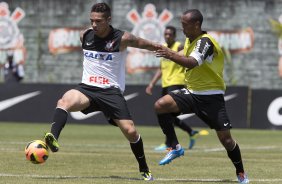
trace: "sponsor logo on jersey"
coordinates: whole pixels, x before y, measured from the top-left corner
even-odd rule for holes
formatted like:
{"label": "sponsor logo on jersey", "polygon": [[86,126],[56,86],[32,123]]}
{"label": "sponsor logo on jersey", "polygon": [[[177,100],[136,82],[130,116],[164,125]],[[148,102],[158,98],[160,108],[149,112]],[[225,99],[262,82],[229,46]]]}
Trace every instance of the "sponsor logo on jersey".
{"label": "sponsor logo on jersey", "polygon": [[106,53],[108,54],[103,53],[89,52],[86,51],[84,54],[85,57],[89,60],[95,59],[96,60],[108,61],[112,61],[113,59],[113,54],[111,53]]}
{"label": "sponsor logo on jersey", "polygon": [[89,78],[89,82],[93,83],[102,84],[110,84],[109,79],[102,76],[90,76]]}

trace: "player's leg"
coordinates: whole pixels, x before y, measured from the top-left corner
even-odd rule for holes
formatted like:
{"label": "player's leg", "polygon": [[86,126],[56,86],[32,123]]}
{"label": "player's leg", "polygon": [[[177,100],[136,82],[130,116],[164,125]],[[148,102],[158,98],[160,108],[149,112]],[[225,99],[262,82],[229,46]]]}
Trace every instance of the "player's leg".
{"label": "player's leg", "polygon": [[230,130],[223,130],[221,131],[216,131],[217,133],[217,135],[220,141],[225,148],[227,152],[228,156],[232,162],[236,169],[236,174],[238,178],[239,183],[248,183],[249,181],[246,174],[245,173],[242,160],[241,153],[238,143],[233,139],[231,135]]}
{"label": "player's leg", "polygon": [[[177,117],[174,123],[174,124],[184,131],[188,133],[190,141],[189,139],[189,141],[188,148],[191,149],[194,147],[196,140],[196,138],[199,132],[197,130],[193,130],[188,124],[189,123],[184,123],[186,122],[182,121],[178,118]],[[176,116],[179,114],[174,114],[174,116]]]}
{"label": "player's leg", "polygon": [[89,101],[88,97],[87,97],[79,91],[74,89],[73,89],[66,92],[61,99],[58,100],[57,105],[53,118],[53,122],[51,126],[51,132],[45,134],[45,140],[48,146],[51,150],[51,151],[56,152],[59,150],[59,145],[57,141],[60,135],[60,134],[66,123],[68,115],[68,112],[77,111],[83,110],[84,109],[89,106]]}
{"label": "player's leg", "polygon": [[[188,133],[190,139],[189,142],[188,148],[191,149],[192,149],[195,143],[196,136],[198,133],[198,131],[194,130],[190,127],[188,123],[186,123],[178,118],[176,117],[180,114],[178,113],[172,113],[172,115],[176,118],[174,122],[174,125],[178,127],[184,131]],[[181,92],[181,88],[182,89],[186,87],[183,85],[171,85],[173,86],[169,86],[165,88],[163,88],[162,94],[163,92],[163,96],[169,93],[170,92],[176,92],[180,90]]]}
{"label": "player's leg", "polygon": [[115,122],[121,130],[124,135],[130,143],[130,146],[132,151],[135,156],[135,157],[138,162],[139,166],[139,170],[144,180],[153,180],[153,177],[151,173],[147,164],[145,155],[144,151],[143,142],[141,136],[137,131],[132,120],[120,120],[114,119]]}
{"label": "player's leg", "polygon": [[197,104],[197,108],[196,114],[206,123],[212,128],[214,128],[221,143],[226,150],[229,158],[230,158],[236,169],[236,174],[238,178],[239,183],[248,183],[249,181],[246,174],[245,174],[242,160],[241,153],[239,146],[236,142],[232,137],[230,131],[232,127],[226,111],[224,97],[220,94],[216,95],[202,95],[204,96],[197,95],[194,97],[198,99]]}
{"label": "player's leg", "polygon": [[[172,147],[170,139],[168,138],[166,134],[164,134],[165,136],[165,142],[154,148],[155,151],[164,151],[171,147]],[[162,97],[168,94],[169,90],[170,92],[172,87],[170,86],[168,87],[166,87],[162,88]],[[160,126],[161,127],[162,127],[161,123]],[[159,120],[158,123],[160,123]]]}
{"label": "player's leg", "polygon": [[171,113],[175,113],[180,111],[179,110],[176,103],[173,98],[169,95],[165,95],[165,96],[159,99],[155,104],[155,110],[157,114],[159,124],[163,132],[167,137],[170,141],[171,145],[171,149],[167,154],[159,163],[160,165],[164,165],[169,163],[174,159],[183,155],[184,155],[184,150],[179,143],[177,138],[173,124],[176,118],[172,116]]}
{"label": "player's leg", "polygon": [[143,146],[143,142],[141,136],[137,131],[132,120],[126,101],[118,88],[111,88],[98,95],[97,93],[97,104],[100,108],[100,109],[108,119],[109,123],[113,125],[117,125],[130,143],[130,146],[133,153],[134,154],[139,165],[139,169],[144,180],[154,180],[147,164]]}

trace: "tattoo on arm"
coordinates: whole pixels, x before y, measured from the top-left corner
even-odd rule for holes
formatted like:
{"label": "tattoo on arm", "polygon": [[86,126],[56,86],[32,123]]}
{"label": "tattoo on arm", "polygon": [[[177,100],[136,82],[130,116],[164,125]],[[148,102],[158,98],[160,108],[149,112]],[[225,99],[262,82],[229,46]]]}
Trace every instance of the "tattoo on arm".
{"label": "tattoo on arm", "polygon": [[155,44],[152,42],[136,36],[132,34],[128,33],[126,33],[125,38],[126,42],[126,46],[138,48],[143,49],[152,50],[156,50],[156,44]]}
{"label": "tattoo on arm", "polygon": [[127,39],[128,46],[133,47],[138,47],[139,43],[138,45],[138,39],[135,35],[131,34],[128,34]]}

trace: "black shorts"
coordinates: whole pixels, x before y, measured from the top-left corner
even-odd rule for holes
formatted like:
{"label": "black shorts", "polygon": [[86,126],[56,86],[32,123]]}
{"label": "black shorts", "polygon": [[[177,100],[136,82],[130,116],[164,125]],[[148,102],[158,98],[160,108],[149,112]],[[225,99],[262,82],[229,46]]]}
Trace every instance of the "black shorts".
{"label": "black shorts", "polygon": [[132,119],[126,103],[126,101],[120,90],[120,89],[113,87],[104,89],[102,88],[91,86],[86,85],[82,83],[80,83],[75,89],[79,91],[88,97],[90,101],[90,106],[80,112],[87,114],[96,111],[102,111],[109,121],[111,119],[116,119],[120,120],[123,119],[130,120]]}
{"label": "black shorts", "polygon": [[170,86],[162,88],[162,96],[164,96],[168,94],[168,93],[173,91],[176,90],[181,89],[185,87],[184,85],[174,85]]}
{"label": "black shorts", "polygon": [[208,95],[197,95],[190,93],[188,89],[183,88],[183,89],[171,92],[169,94],[175,101],[177,103],[178,107],[183,114],[194,113],[202,120],[211,128],[217,130],[227,130],[231,128],[232,128],[231,124],[226,111],[224,97],[222,94]]}

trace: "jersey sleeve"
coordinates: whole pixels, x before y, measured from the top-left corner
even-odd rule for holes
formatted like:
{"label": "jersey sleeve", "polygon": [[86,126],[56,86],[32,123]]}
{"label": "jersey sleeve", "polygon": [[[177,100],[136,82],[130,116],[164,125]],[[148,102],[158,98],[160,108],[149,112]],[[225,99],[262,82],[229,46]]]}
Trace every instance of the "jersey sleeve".
{"label": "jersey sleeve", "polygon": [[210,61],[211,61],[213,56],[214,50],[214,46],[210,39],[207,37],[202,37],[202,38],[198,40],[193,50],[189,56],[190,56],[196,59],[197,60],[199,67],[205,60]]}
{"label": "jersey sleeve", "polygon": [[86,29],[83,33],[82,38],[82,46],[84,44],[86,36],[89,35],[87,34],[93,30],[92,28],[90,28]]}

